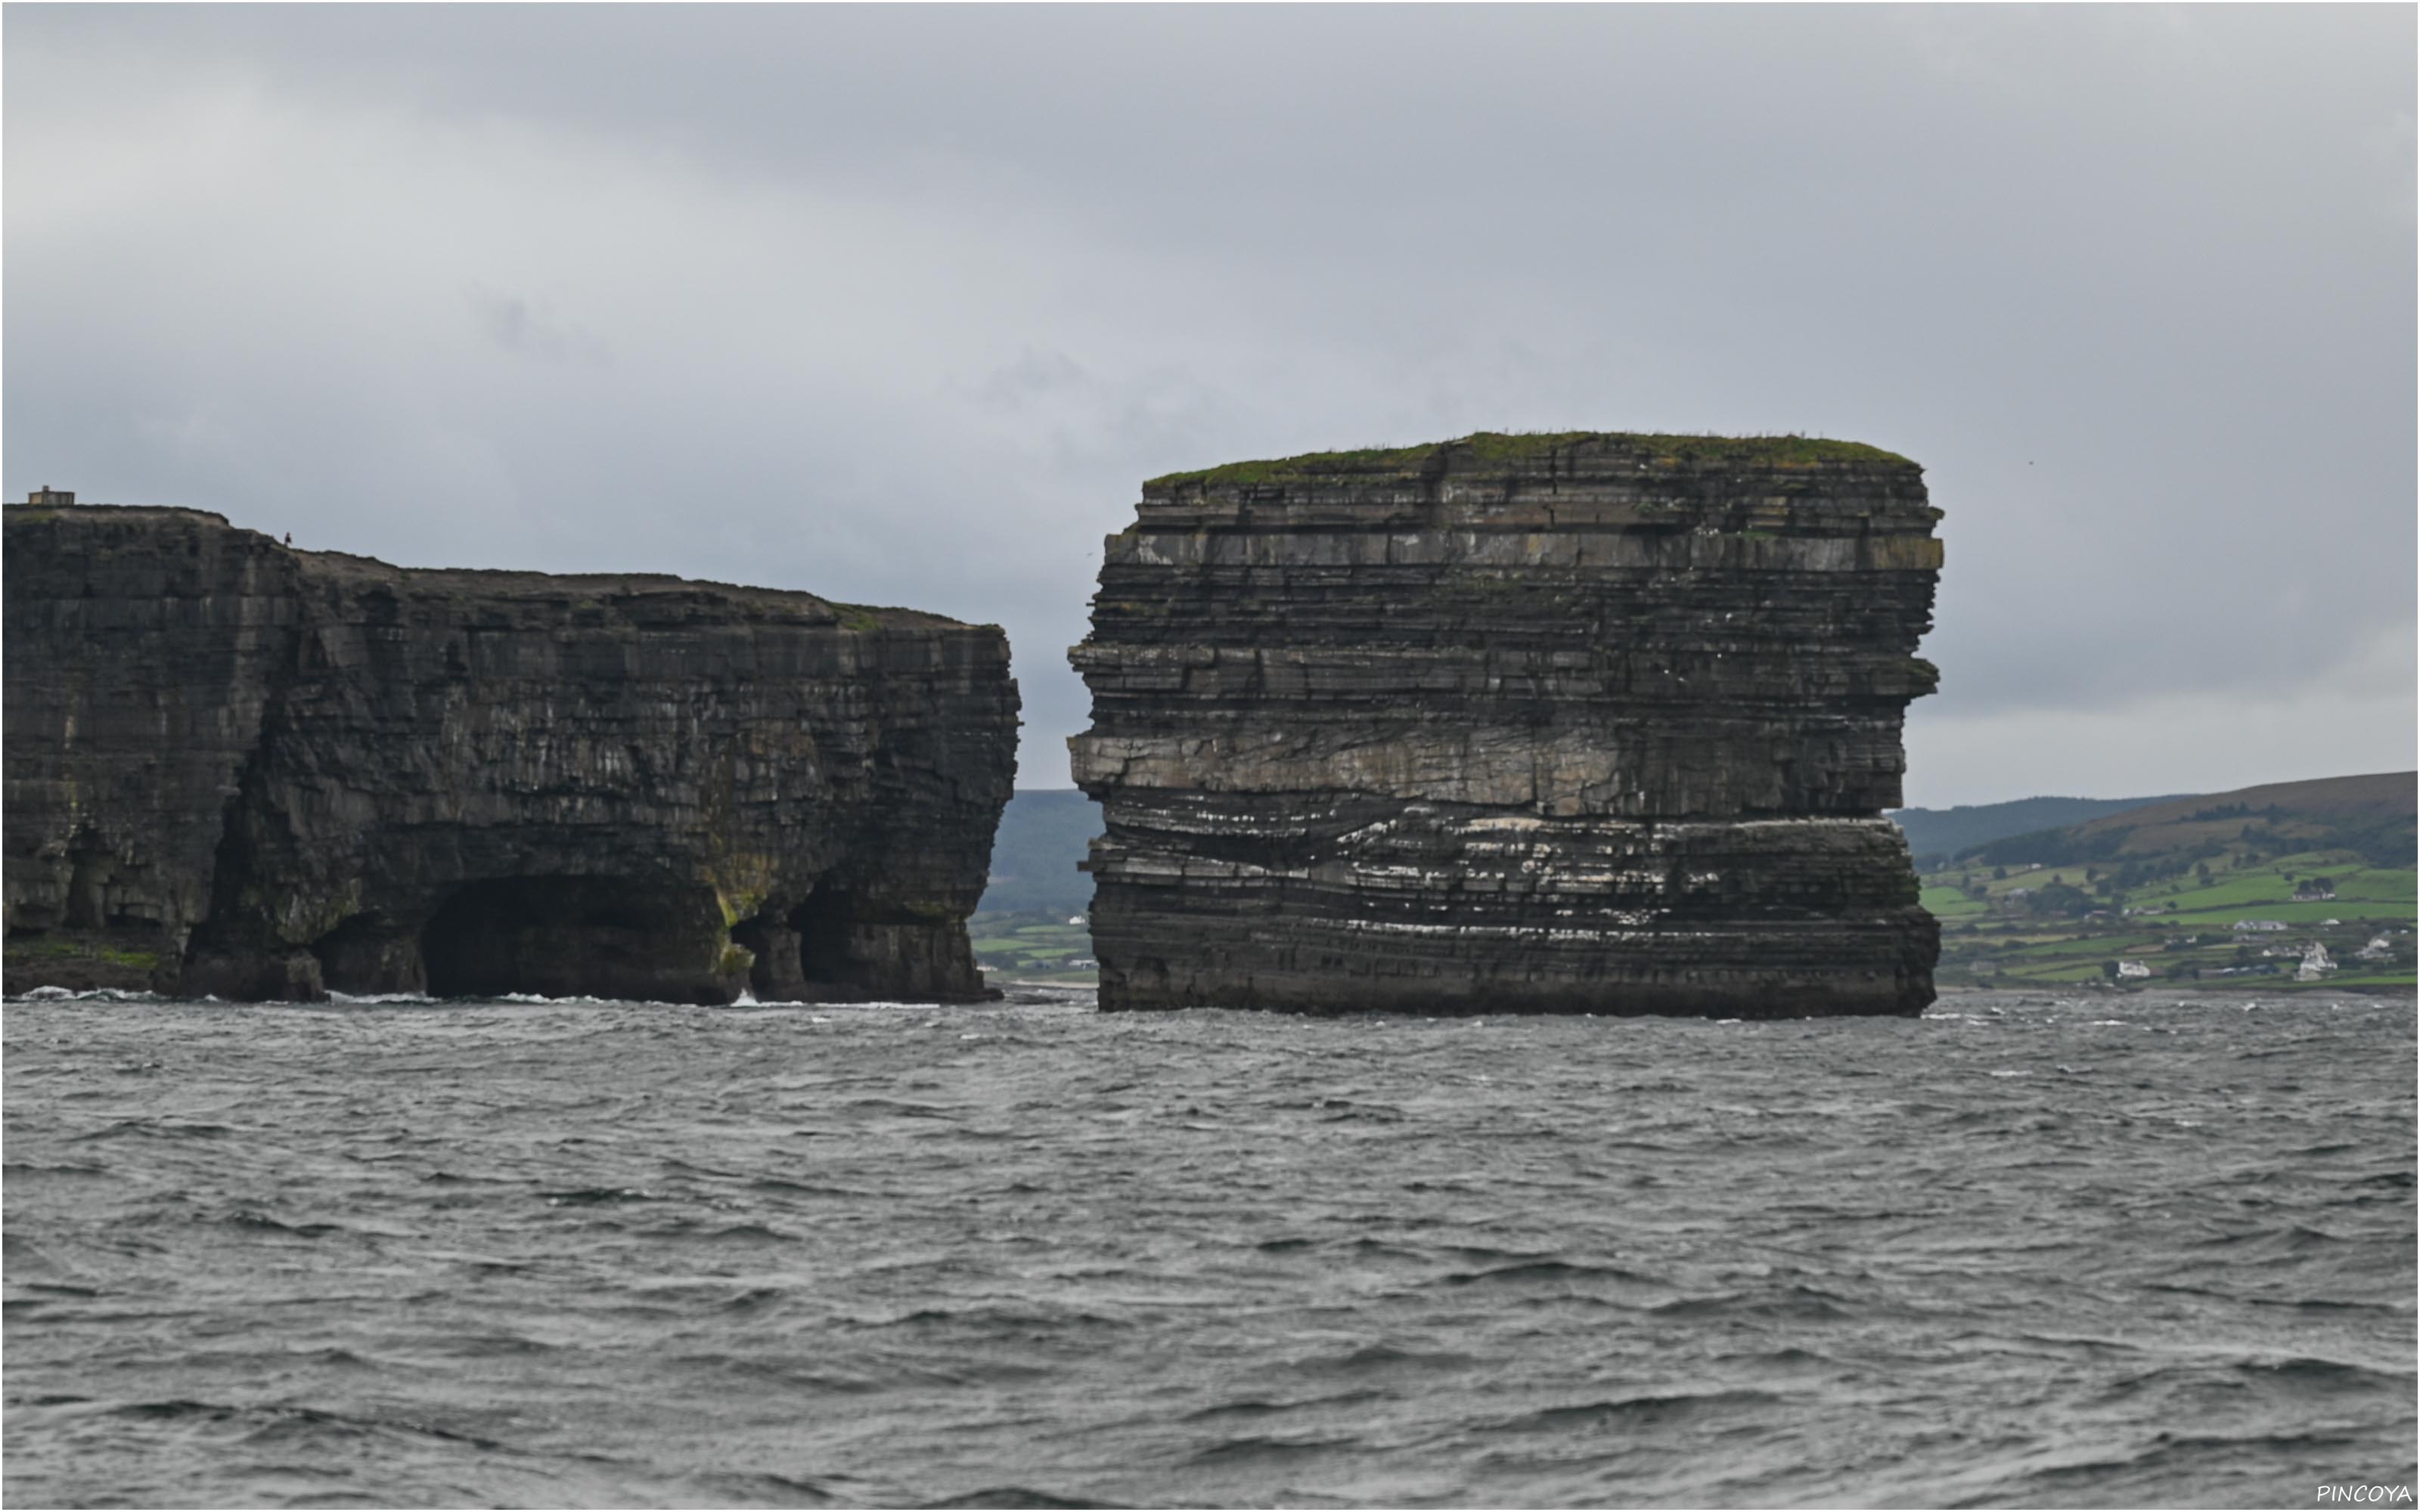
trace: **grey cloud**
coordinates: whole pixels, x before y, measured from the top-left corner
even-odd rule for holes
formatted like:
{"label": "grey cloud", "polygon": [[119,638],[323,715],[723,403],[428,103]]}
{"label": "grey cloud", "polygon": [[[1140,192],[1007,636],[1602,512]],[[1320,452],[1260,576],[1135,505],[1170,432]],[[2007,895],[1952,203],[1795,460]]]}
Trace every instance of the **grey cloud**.
{"label": "grey cloud", "polygon": [[[1101,535],[1122,524],[1141,477],[1228,459],[1526,426],[1810,431],[1876,441],[1927,463],[1950,554],[1934,637],[1946,691],[1916,716],[1958,769],[1911,775],[1971,799],[2031,792],[2042,756],[1954,731],[2155,729],[2173,697],[2248,721],[2306,717],[2315,685],[2362,705],[2355,748],[2311,759],[2346,769],[2409,764],[2415,536],[2412,13],[2405,8],[10,8],[7,11],[7,482],[202,504],[308,539],[418,561],[671,570],[929,608],[1009,626],[1029,699],[1025,781],[1055,782],[1085,702],[1060,653],[1080,635]],[[2149,739],[2109,740],[2104,791],[2167,791]],[[2307,774],[2246,745],[2242,781]]]}
{"label": "grey cloud", "polygon": [[521,296],[503,294],[475,285],[464,288],[462,296],[476,327],[486,338],[504,350],[547,362],[605,365],[611,362],[610,351],[602,340],[585,330],[566,324]]}
{"label": "grey cloud", "polygon": [[1027,348],[1014,361],[993,370],[970,391],[972,398],[985,405],[1010,410],[1026,409],[1035,400],[1092,388],[1087,372],[1063,353]]}

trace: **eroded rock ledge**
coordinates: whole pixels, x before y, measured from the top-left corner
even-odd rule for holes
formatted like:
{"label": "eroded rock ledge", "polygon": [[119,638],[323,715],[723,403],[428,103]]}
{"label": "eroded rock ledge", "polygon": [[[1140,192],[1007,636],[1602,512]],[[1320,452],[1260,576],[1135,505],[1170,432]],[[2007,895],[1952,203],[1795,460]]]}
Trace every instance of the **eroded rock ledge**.
{"label": "eroded rock ledge", "polygon": [[326,992],[577,995],[675,1001],[966,999],[985,995],[963,925],[983,889],[996,821],[1010,794],[1018,702],[1001,631],[909,611],[835,605],[807,594],[646,577],[405,570],[357,556],[295,551],[214,515],[172,508],[6,508],[6,987],[120,985],[244,999],[315,999]]}
{"label": "eroded rock ledge", "polygon": [[1072,655],[1094,695],[1094,728],[1072,741],[1076,782],[1104,805],[1107,833],[1092,850],[1102,1005],[1109,1010],[1218,1006],[1318,1011],[1685,1013],[1746,1017],[1918,1012],[1931,1001],[1938,939],[1898,831],[1881,814],[1900,802],[1903,711],[1936,677],[1914,654],[1929,618],[1941,554],[1919,467],[1871,446],[1795,439],[1480,435],[1438,445],[1233,465],[1146,483],[1136,524],[1109,540],[1089,638]]}

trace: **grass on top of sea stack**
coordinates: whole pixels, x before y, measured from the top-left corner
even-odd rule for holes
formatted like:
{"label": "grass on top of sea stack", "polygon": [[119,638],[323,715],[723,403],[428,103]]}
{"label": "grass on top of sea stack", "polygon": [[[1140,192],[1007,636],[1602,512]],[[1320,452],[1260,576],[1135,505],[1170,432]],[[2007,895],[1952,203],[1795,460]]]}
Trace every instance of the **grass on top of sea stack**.
{"label": "grass on top of sea stack", "polygon": [[1787,468],[1813,467],[1835,463],[1913,465],[1908,458],[1868,444],[1796,435],[1741,437],[1577,431],[1498,433],[1481,431],[1458,440],[1408,446],[1319,452],[1286,458],[1239,461],[1206,469],[1169,473],[1145,482],[1147,491],[1187,485],[1240,485],[1334,474],[1414,474],[1450,450],[1460,449],[1481,461],[1515,461],[1590,441],[1635,452],[1653,462],[1676,464],[1712,462]]}

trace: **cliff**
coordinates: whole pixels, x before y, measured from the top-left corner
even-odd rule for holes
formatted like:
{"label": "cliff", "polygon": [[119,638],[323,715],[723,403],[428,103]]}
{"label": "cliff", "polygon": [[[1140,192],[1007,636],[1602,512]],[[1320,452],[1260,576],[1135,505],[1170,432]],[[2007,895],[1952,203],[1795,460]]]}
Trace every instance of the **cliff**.
{"label": "cliff", "polygon": [[1104,1008],[1247,1007],[1303,1011],[1674,1012],[1742,1017],[1918,1012],[1931,998],[1938,928],[1921,908],[1904,841],[1882,811],[1900,804],[1902,714],[1936,679],[1914,652],[1928,624],[1940,554],[1919,467],[1871,446],[1794,439],[1739,440],[1585,434],[1475,437],[1438,445],[1231,465],[1146,483],[1136,523],[1109,540],[1089,638],[1071,654],[1094,696],[1094,727],[1072,741],[1076,782],[1103,804],[1108,833],[1093,846],[1094,933]]}
{"label": "cliff", "polygon": [[701,1002],[735,999],[964,999],[984,995],[963,926],[984,887],[993,831],[1012,781],[1017,699],[1001,630],[786,593],[649,577],[405,570],[356,556],[294,551],[213,515],[173,509],[6,508],[6,987],[118,985],[238,998],[318,998],[326,991],[576,995]]}

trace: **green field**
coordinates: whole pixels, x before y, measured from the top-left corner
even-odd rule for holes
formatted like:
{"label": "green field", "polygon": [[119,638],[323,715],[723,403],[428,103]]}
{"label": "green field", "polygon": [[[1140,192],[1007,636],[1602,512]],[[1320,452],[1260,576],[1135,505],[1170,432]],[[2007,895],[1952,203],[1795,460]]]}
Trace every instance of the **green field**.
{"label": "green field", "polygon": [[1923,907],[1939,918],[1947,920],[1989,915],[1991,909],[1987,903],[1971,899],[1958,889],[1935,886],[1925,886],[1919,899]]}
{"label": "green field", "polygon": [[[2095,982],[2128,988],[2192,983],[2198,989],[2239,986],[2265,992],[2335,990],[2389,991],[2420,988],[2414,967],[2415,871],[2381,867],[2349,850],[2314,849],[2273,856],[2249,842],[2183,858],[2117,857],[2083,865],[2001,867],[1953,864],[1925,876],[1920,901],[1944,925],[1939,980],[1944,986],[2073,986]],[[2310,984],[2292,980],[2307,946],[2322,944],[2339,968]],[[2334,884],[2335,898],[2297,901],[2296,887],[2317,876]],[[2141,962],[2150,978],[2109,978],[2116,962]],[[2382,933],[2389,938],[2388,959],[2363,959],[2357,954]],[[2283,932],[2238,932],[2238,920],[2284,922]]]}
{"label": "green field", "polygon": [[991,911],[976,913],[969,927],[977,962],[994,986],[1006,981],[1026,980],[1089,984],[1097,980],[1093,966],[1072,966],[1069,962],[1091,959],[1092,949],[1089,926],[1066,922],[1071,916],[1054,911]]}

